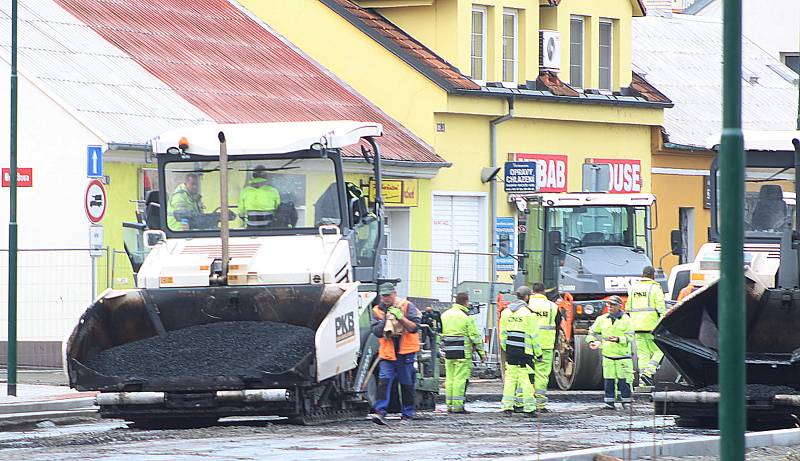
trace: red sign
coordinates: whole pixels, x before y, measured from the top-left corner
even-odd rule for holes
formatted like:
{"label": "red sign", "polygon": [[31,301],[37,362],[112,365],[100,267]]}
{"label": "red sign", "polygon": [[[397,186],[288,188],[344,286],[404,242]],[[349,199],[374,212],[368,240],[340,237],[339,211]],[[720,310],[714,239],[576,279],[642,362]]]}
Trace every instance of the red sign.
{"label": "red sign", "polygon": [[[17,187],[33,187],[32,168],[17,168]],[[10,168],[2,168],[2,187],[10,187],[11,183],[11,177]]]}
{"label": "red sign", "polygon": [[594,158],[591,163],[600,164],[609,164],[611,169],[609,189],[609,193],[638,193],[642,191],[642,184],[641,163],[639,160],[625,159],[602,159]]}
{"label": "red sign", "polygon": [[515,161],[533,161],[537,162],[537,184],[539,192],[566,192],[568,186],[567,182],[568,174],[568,157],[564,155],[536,154],[525,153],[515,153]]}
{"label": "red sign", "polygon": [[92,224],[97,224],[101,222],[106,211],[107,205],[107,198],[105,189],[103,184],[99,179],[94,179],[90,181],[86,191],[84,200],[85,210],[87,217]]}

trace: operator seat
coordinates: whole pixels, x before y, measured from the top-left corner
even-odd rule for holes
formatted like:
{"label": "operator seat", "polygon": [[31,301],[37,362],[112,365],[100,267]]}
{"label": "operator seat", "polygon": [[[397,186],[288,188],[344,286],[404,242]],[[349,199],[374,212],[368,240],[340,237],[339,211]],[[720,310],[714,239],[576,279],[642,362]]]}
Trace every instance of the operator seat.
{"label": "operator seat", "polygon": [[785,225],[788,214],[788,208],[786,204],[783,200],[783,193],[780,185],[762,185],[760,189],[758,198],[751,217],[751,225],[754,230],[773,230]]}
{"label": "operator seat", "polygon": [[589,232],[582,237],[581,242],[581,246],[600,246],[605,244],[605,234],[602,232]]}

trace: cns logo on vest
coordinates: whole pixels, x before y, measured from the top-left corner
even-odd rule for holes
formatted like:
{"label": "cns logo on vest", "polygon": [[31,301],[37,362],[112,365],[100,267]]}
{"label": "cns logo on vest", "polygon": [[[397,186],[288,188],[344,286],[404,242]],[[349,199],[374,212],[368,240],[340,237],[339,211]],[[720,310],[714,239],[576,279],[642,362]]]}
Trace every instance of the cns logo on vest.
{"label": "cns logo on vest", "polygon": [[354,315],[352,311],[335,318],[336,338],[336,342],[339,343],[354,337],[355,333]]}
{"label": "cns logo on vest", "polygon": [[639,277],[625,276],[616,276],[612,277],[605,277],[604,281],[605,283],[605,289],[607,292],[618,291],[627,291],[631,284],[639,280]]}

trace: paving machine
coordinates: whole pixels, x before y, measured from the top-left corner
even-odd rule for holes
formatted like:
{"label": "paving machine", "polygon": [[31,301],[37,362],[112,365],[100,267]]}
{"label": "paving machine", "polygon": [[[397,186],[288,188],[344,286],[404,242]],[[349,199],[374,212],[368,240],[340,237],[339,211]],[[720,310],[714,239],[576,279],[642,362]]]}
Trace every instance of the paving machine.
{"label": "paving machine", "polygon": [[[158,162],[159,190],[149,192],[143,223],[125,224],[125,246],[136,274],[136,290],[105,290],[81,317],[66,345],[66,366],[72,388],[99,391],[97,401],[102,417],[127,419],[144,426],[205,425],[227,416],[278,415],[305,425],[366,414],[374,399],[378,341],[370,332],[370,309],[375,300],[383,232],[379,138],[383,132],[380,124],[345,121],[323,122],[209,125],[169,131],[151,140]],[[377,197],[370,202],[359,187],[345,179],[342,150],[360,148],[363,160],[372,165]],[[418,408],[432,408],[438,391],[438,362],[436,350],[418,356]]]}
{"label": "paving machine", "polygon": [[[592,323],[605,309],[605,297],[615,294],[625,296],[632,281],[638,280],[644,267],[652,265],[651,230],[651,208],[656,202],[652,194],[559,193],[541,193],[527,196],[527,231],[525,245],[525,283],[544,282],[549,298],[558,303],[561,309],[561,326],[558,332],[553,358],[553,380],[561,390],[588,389],[599,389],[602,382],[601,358],[598,352],[589,349],[584,338]],[[664,275],[659,273],[657,280],[666,286]]]}
{"label": "paving machine", "polygon": [[[800,183],[800,132],[745,132],[746,178],[744,267],[745,285],[747,404],[748,424],[752,427],[767,425],[795,425],[800,403],[800,329],[800,241],[794,193],[795,184]],[[718,157],[711,165],[711,215],[710,242],[702,246],[694,263],[676,267],[670,277],[670,291],[674,298],[685,286],[684,297],[665,316],[654,331],[655,340],[686,385],[683,389],[656,391],[653,396],[657,412],[679,415],[678,424],[708,426],[717,424],[718,386],[718,287],[720,256],[719,231],[726,218],[718,214],[717,185]],[[716,148],[718,137],[709,146]]]}

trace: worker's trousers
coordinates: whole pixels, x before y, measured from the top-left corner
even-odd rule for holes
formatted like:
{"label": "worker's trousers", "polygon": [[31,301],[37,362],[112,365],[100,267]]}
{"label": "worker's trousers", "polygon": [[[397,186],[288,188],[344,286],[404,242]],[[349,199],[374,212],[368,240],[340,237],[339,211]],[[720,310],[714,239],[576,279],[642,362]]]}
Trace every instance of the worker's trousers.
{"label": "worker's trousers", "polygon": [[459,412],[464,410],[465,402],[465,395],[467,383],[471,374],[472,366],[472,361],[469,359],[445,359],[445,370],[446,374],[445,383],[445,398],[447,410]]}
{"label": "worker's trousers", "polygon": [[553,349],[543,349],[542,362],[535,362],[534,372],[535,382],[534,381],[536,409],[544,409],[548,401],[547,394],[547,390],[552,369]]}
{"label": "worker's trousers", "polygon": [[536,406],[534,398],[534,389],[530,377],[531,369],[525,365],[516,365],[506,364],[505,371],[505,378],[502,397],[501,404],[503,410],[513,410],[515,407],[520,408],[525,412],[531,412],[535,411]]}
{"label": "worker's trousers", "polygon": [[392,393],[398,382],[400,385],[400,395],[402,416],[409,418],[413,418],[415,411],[415,372],[414,365],[416,358],[415,352],[408,354],[398,354],[396,361],[381,360],[379,364],[378,386],[377,393],[378,399],[375,404],[374,411],[379,414],[385,415],[391,401]]}
{"label": "worker's trousers", "polygon": [[617,358],[619,359],[609,358],[604,356],[602,360],[604,384],[604,402],[608,404],[614,404],[617,390],[618,390],[622,403],[631,403],[631,389],[629,380],[632,373],[633,363],[631,358]]}
{"label": "worker's trousers", "polygon": [[655,343],[652,333],[636,332],[635,339],[637,359],[637,363],[640,376],[644,376],[653,377],[663,357],[663,353]]}

